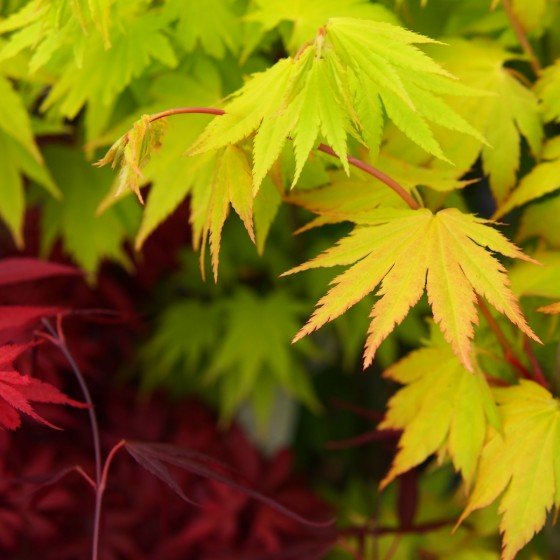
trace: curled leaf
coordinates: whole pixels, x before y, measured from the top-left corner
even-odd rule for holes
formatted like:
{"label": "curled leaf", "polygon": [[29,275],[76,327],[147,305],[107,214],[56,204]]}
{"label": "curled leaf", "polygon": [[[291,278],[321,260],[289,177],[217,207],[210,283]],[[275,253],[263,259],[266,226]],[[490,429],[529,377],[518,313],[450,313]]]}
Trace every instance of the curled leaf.
{"label": "curled leaf", "polygon": [[160,147],[165,130],[165,121],[161,119],[155,120],[149,115],[143,115],[133,126],[131,130],[117,140],[110,148],[104,157],[93,165],[100,167],[110,164],[113,169],[120,165],[119,182],[114,197],[120,196],[127,189],[135,193],[141,203],[144,203],[140,190],[144,178],[141,170],[150,159],[152,152]]}

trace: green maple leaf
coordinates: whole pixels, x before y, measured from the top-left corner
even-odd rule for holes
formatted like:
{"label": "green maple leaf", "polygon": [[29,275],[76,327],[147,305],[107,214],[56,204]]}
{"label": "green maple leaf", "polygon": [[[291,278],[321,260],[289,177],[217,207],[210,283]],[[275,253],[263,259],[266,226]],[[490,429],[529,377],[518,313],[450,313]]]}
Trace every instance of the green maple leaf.
{"label": "green maple leaf", "polygon": [[174,50],[167,35],[168,19],[160,14],[152,12],[147,12],[141,15],[136,14],[120,20],[120,25],[116,26],[111,36],[111,47],[107,49],[101,36],[90,36],[83,43],[81,59],[74,62],[72,53],[68,53],[66,62],[60,75],[42,105],[41,110],[55,109],[59,114],[73,119],[90,100],[110,107],[118,95],[135,79],[146,72],[152,63],[159,63],[170,68],[175,67],[178,63]]}
{"label": "green maple leaf", "polygon": [[440,158],[445,157],[427,122],[475,136],[480,143],[485,142],[478,132],[441,100],[441,93],[452,95],[473,95],[473,91],[456,83],[444,69],[413,45],[434,42],[425,37],[389,24],[348,18],[331,18],[319,32],[313,44],[304,47],[296,57],[283,59],[266,71],[252,76],[242,89],[233,94],[225,106],[226,115],[214,119],[190,149],[191,155],[207,152],[238,142],[254,133],[253,172],[256,190],[281,152],[289,136],[293,141],[296,163],[292,185],[296,182],[311,150],[321,142],[329,143],[347,171],[347,135],[356,136],[376,154],[379,146],[381,130],[386,114],[400,129],[427,152]]}
{"label": "green maple leaf", "polygon": [[179,43],[187,52],[191,52],[199,45],[210,55],[219,58],[223,58],[227,50],[236,53],[239,49],[242,37],[241,28],[241,19],[235,10],[234,2],[219,0],[208,0],[204,2],[184,2],[184,0],[171,0],[166,2],[165,9],[173,18],[178,20],[174,35]]}
{"label": "green maple leaf", "polygon": [[104,259],[113,259],[128,268],[132,265],[123,245],[124,240],[131,238],[140,218],[138,206],[131,200],[124,200],[98,217],[96,212],[100,202],[112,181],[111,171],[93,169],[81,152],[61,146],[48,148],[45,152],[47,162],[52,171],[55,180],[60,187],[63,197],[61,201],[50,199],[43,202],[44,213],[41,224],[42,234],[42,251],[47,254],[58,239],[62,237],[63,247],[80,266],[91,275],[95,273]]}
{"label": "green maple leaf", "polygon": [[0,199],[0,217],[8,226],[17,245],[21,247],[23,243],[23,225],[25,210],[25,187],[24,176],[34,181],[56,198],[60,198],[60,193],[47,169],[17,141],[0,130],[0,182],[2,195]]}
{"label": "green maple leaf", "polygon": [[319,405],[309,380],[301,364],[301,356],[313,354],[312,346],[306,345],[295,353],[290,343],[291,335],[298,322],[302,309],[301,304],[285,293],[279,292],[260,298],[245,290],[241,290],[225,304],[225,334],[214,349],[214,356],[210,363],[206,377],[206,383],[219,383],[221,387],[222,413],[226,419],[230,419],[235,411],[247,400],[251,404],[261,422],[265,422],[270,412],[275,392],[279,387],[317,411]]}
{"label": "green maple leaf", "polygon": [[391,12],[381,5],[371,3],[367,0],[255,0],[254,9],[248,12],[244,19],[248,21],[258,23],[265,32],[278,26],[283,22],[290,22],[292,25],[286,40],[287,46],[291,53],[295,53],[300,45],[314,36],[318,28],[330,17],[351,17],[397,24],[397,18]]}

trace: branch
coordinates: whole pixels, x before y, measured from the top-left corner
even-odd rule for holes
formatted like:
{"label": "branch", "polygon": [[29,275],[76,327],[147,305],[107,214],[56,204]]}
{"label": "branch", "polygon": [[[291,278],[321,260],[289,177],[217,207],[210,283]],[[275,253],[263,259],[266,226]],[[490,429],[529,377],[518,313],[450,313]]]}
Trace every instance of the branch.
{"label": "branch", "polygon": [[502,0],[505,11],[520,45],[527,56],[534,73],[538,76],[541,72],[542,68],[538,59],[528,39],[525,31],[521,23],[515,14],[512,7],[510,0]]}
{"label": "branch", "polygon": [[[352,156],[348,156],[348,163],[379,180],[394,191],[397,195],[403,199],[410,208],[415,210],[420,208],[419,204],[405,188],[392,178],[380,170],[363,161]],[[151,123],[164,118],[184,114],[209,114],[217,116],[225,115],[226,113],[223,109],[208,107],[179,107],[166,110],[155,114],[150,117],[149,122]],[[323,144],[319,144],[318,150],[335,157],[339,157],[330,146]]]}

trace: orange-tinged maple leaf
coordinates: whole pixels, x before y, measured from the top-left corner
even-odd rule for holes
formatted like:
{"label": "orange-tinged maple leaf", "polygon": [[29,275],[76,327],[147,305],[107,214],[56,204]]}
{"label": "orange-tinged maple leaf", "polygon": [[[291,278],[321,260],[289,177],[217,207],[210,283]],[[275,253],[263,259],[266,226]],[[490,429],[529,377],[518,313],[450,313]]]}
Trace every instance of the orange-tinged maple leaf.
{"label": "orange-tinged maple leaf", "polygon": [[560,302],[557,302],[538,308],[538,311],[549,314],[560,314]]}
{"label": "orange-tinged maple leaf", "polygon": [[503,536],[502,560],[512,560],[516,555],[544,525],[548,511],[560,502],[560,402],[541,386],[531,381],[522,380],[518,386],[494,390],[503,424],[502,432],[493,431],[487,441],[481,456],[474,489],[459,523],[475,510],[488,506],[502,494],[499,510],[501,515],[500,530]]}
{"label": "orange-tinged maple leaf", "polygon": [[377,289],[378,299],[373,307],[364,356],[364,368],[370,365],[380,344],[405,317],[411,307],[417,303],[426,288],[435,320],[455,353],[467,369],[472,371],[471,342],[474,335],[473,327],[477,322],[476,299],[479,294],[531,338],[538,339],[526,322],[515,297],[510,288],[506,270],[490,251],[514,258],[532,260],[496,230],[487,225],[488,221],[462,213],[455,209],[446,209],[434,214],[429,210],[380,209],[356,214],[354,220],[358,225],[351,234],[314,259],[285,273],[289,274],[317,267],[352,266],[333,280],[331,289],[318,303],[315,311],[308,322],[295,337],[296,341],[339,316],[369,293]]}

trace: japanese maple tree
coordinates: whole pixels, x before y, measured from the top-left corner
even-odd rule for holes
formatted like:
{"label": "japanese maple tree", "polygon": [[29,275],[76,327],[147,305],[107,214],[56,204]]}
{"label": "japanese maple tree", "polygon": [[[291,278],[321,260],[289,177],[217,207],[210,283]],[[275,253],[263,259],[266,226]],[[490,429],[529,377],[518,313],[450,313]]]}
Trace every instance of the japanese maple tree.
{"label": "japanese maple tree", "polygon": [[[18,559],[46,541],[53,557],[252,559],[471,559],[555,558],[559,553],[555,524],[560,503],[560,229],[560,2],[556,0],[209,0],[202,2],[171,0],[0,0],[0,213],[4,258],[0,262],[0,426],[11,431],[30,421],[90,433],[92,450],[76,453],[60,442],[42,446],[44,474],[8,464],[7,511],[0,510],[0,544]],[[41,505],[50,496],[61,523],[26,537],[24,515],[42,519]],[[87,537],[70,523],[80,482],[93,491],[91,514],[84,513]],[[151,417],[126,418],[134,403],[122,387],[149,403],[154,429],[139,427]],[[24,484],[35,484],[38,497],[20,511],[13,505]],[[171,414],[167,398],[182,410],[173,431],[163,429]],[[317,495],[290,473],[293,455]],[[155,478],[137,494],[126,485],[149,473]],[[4,446],[6,455],[19,446],[17,431]],[[160,524],[138,535],[138,527],[153,517]],[[56,469],[60,449],[73,458]],[[156,497],[162,487],[171,491],[163,506]],[[55,538],[75,532],[63,548]]]}

